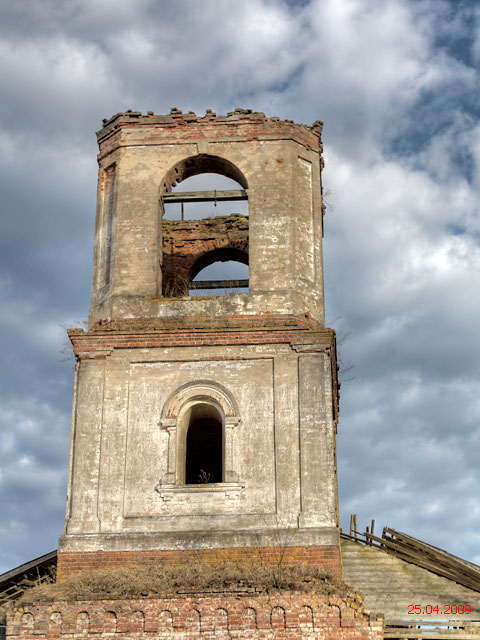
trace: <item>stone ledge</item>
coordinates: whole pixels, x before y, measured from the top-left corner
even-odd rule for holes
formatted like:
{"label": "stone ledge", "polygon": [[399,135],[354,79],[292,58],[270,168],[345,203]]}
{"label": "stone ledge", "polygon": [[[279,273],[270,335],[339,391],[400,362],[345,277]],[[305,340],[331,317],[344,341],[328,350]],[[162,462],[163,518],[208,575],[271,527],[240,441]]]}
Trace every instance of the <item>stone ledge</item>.
{"label": "stone ledge", "polygon": [[208,496],[215,493],[224,494],[225,497],[230,499],[235,498],[237,494],[245,488],[245,483],[237,482],[225,482],[223,483],[214,483],[191,485],[158,484],[155,490],[164,501],[168,501],[175,497],[187,497],[193,494],[198,494]]}
{"label": "stone ledge", "polygon": [[309,313],[301,314],[259,313],[260,314],[240,315],[210,316],[142,317],[106,320],[100,320],[93,325],[88,332],[80,328],[68,329],[69,335],[76,336],[90,334],[104,334],[112,332],[148,332],[152,331],[179,332],[186,330],[201,332],[210,331],[251,330],[298,330],[314,332],[330,338],[335,335],[335,330],[321,326]]}

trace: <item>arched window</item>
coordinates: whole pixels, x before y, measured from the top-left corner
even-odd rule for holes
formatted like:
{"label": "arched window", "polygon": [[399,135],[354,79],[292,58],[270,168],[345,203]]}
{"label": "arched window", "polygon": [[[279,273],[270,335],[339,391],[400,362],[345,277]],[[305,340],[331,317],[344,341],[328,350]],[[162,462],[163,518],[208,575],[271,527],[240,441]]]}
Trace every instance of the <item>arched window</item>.
{"label": "arched window", "polygon": [[[248,291],[249,272],[248,263],[248,253],[242,249],[232,247],[223,249],[218,249],[202,254],[198,260],[193,264],[188,275],[188,279],[190,283],[189,295],[214,295],[219,295],[219,290],[224,295],[235,291],[239,292]],[[223,291],[219,288],[224,286]]]}
{"label": "arched window", "polygon": [[212,490],[238,491],[245,485],[240,482],[237,471],[234,467],[236,460],[233,450],[233,431],[240,422],[237,404],[230,392],[221,385],[211,380],[201,380],[181,385],[168,399],[163,406],[159,425],[168,433],[166,462],[167,468],[156,489],[162,496],[180,490],[182,486],[197,485],[193,490],[198,491],[203,484],[222,484],[221,488],[214,486]]}
{"label": "arched window", "polygon": [[[161,188],[160,199],[162,218],[162,295],[166,297],[180,297],[189,295],[220,295],[248,290],[249,284],[248,261],[248,210],[247,181],[239,169],[226,159],[206,154],[200,154],[179,162],[166,174]],[[195,279],[201,270],[215,263],[219,263],[203,276]]]}
{"label": "arched window", "polygon": [[194,404],[191,410],[189,424],[186,437],[185,484],[193,484],[221,483],[223,479],[223,421],[219,411],[213,405],[205,403]]}

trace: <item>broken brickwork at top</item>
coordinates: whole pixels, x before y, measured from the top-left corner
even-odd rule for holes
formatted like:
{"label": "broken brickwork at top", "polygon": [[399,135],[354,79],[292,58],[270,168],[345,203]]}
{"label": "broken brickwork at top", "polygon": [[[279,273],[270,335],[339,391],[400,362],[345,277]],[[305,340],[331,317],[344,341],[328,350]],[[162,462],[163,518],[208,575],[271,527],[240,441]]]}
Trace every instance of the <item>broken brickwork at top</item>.
{"label": "broken brickwork at top", "polygon": [[[296,123],[292,120],[287,119],[283,120],[277,117],[267,117],[265,113],[249,109],[237,108],[223,116],[219,116],[210,109],[206,109],[205,116],[199,116],[192,111],[185,113],[175,107],[171,107],[170,114],[162,115],[157,115],[152,111],[148,111],[145,115],[138,111],[128,110],[124,112],[119,112],[108,119],[103,119],[102,124],[104,129],[113,123],[118,119],[127,117],[142,122],[143,119],[148,119],[149,123],[156,121],[157,122],[170,124],[180,120],[186,122],[201,122],[214,120],[218,122],[229,122],[243,120],[258,120],[274,122],[282,122],[294,124],[299,127],[310,128],[306,125]],[[311,128],[317,129],[321,132],[323,125],[322,121],[318,120],[313,123]]]}
{"label": "broken brickwork at top", "polygon": [[[204,116],[199,116],[191,111],[184,113],[180,109],[172,108],[170,114],[156,115],[152,112],[145,114],[135,111],[120,112],[108,119],[104,119],[102,129],[97,132],[97,139],[100,146],[100,158],[107,154],[116,147],[116,133],[128,131],[133,127],[135,132],[132,136],[135,144],[155,144],[156,135],[151,132],[152,127],[158,131],[158,140],[165,144],[170,136],[173,144],[183,141],[187,144],[192,138],[221,141],[225,138],[231,140],[234,135],[240,140],[271,139],[295,140],[309,150],[322,152],[321,137],[323,122],[317,120],[311,126],[296,123],[292,120],[282,120],[277,117],[268,117],[262,112],[238,108],[226,115],[218,115],[208,108]],[[141,130],[143,126],[146,130],[144,139]]]}
{"label": "broken brickwork at top", "polygon": [[137,111],[129,110],[125,112],[120,112],[102,121],[102,128],[97,134],[97,138],[100,140],[117,128],[131,123],[151,125],[155,124],[168,126],[185,125],[194,123],[203,125],[214,124],[236,124],[260,122],[264,125],[271,124],[273,130],[282,126],[291,125],[299,131],[303,129],[305,133],[312,132],[320,139],[323,126],[323,122],[319,120],[315,121],[311,126],[300,124],[288,119],[282,120],[278,117],[267,117],[265,113],[248,109],[238,108],[224,115],[218,115],[208,108],[204,116],[200,116],[191,111],[185,113],[173,106],[169,114],[157,115],[150,111],[145,114]]}

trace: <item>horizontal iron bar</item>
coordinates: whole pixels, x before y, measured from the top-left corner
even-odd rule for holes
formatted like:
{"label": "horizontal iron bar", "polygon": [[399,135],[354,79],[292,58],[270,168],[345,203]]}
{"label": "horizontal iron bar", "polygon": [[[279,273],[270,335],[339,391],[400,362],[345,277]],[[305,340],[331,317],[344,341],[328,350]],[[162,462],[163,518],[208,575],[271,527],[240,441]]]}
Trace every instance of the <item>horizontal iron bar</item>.
{"label": "horizontal iron bar", "polygon": [[190,285],[189,289],[207,289],[230,288],[249,288],[249,279],[242,279],[240,280],[221,280],[199,281],[193,281]]}
{"label": "horizontal iron bar", "polygon": [[201,202],[224,201],[229,201],[248,200],[247,192],[244,190],[225,190],[211,191],[184,192],[172,193],[167,193],[162,196],[164,203],[175,203]]}

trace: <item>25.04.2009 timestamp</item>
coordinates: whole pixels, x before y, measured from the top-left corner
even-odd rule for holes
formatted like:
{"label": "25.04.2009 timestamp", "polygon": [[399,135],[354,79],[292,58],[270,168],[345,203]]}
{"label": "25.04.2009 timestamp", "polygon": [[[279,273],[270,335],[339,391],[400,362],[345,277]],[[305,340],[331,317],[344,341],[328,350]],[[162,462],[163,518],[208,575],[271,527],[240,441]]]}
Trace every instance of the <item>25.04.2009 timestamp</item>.
{"label": "25.04.2009 timestamp", "polygon": [[443,605],[412,605],[408,605],[408,614],[411,615],[454,615],[471,614],[472,608],[470,605],[447,604]]}

